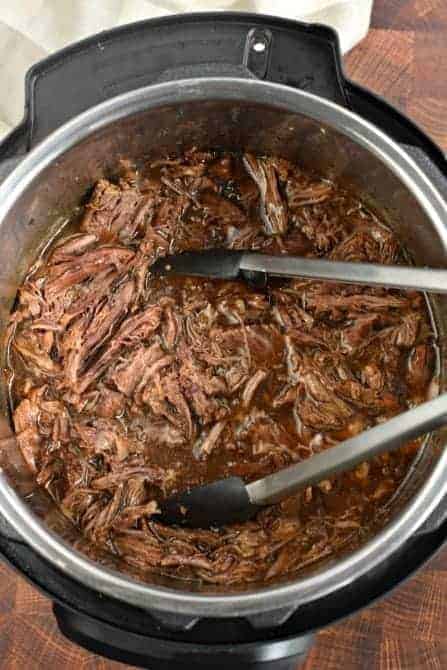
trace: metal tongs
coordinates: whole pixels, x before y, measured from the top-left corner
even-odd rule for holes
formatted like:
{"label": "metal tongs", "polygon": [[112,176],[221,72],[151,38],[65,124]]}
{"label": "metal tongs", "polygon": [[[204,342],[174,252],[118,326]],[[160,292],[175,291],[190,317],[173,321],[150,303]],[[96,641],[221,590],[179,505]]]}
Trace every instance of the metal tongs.
{"label": "metal tongs", "polygon": [[269,276],[289,278],[305,278],[344,283],[423,291],[442,294],[447,292],[447,270],[407,266],[335,261],[282,255],[274,256],[253,252],[214,249],[200,252],[187,252],[159,259],[151,266],[150,271],[152,275],[185,275],[227,280],[244,279],[258,286],[265,285]]}
{"label": "metal tongs", "polygon": [[[166,523],[177,524],[193,527],[209,527],[248,520],[263,506],[277,502],[307,486],[340,472],[346,471],[377,455],[397,448],[406,442],[438,428],[447,423],[447,395],[443,395],[422,404],[304,461],[248,484],[238,477],[231,477],[200,486],[167,499],[161,505],[161,520]],[[420,290],[437,293],[447,293],[447,271],[435,269],[343,262],[284,256],[274,256],[242,251],[213,250],[202,252],[190,252],[160,259],[151,267],[150,273],[168,275],[177,274],[230,280],[241,278],[257,285],[265,284],[269,276],[309,278],[346,283],[392,288]]]}
{"label": "metal tongs", "polygon": [[307,486],[321,481],[330,476],[353,468],[361,463],[382,453],[396,449],[405,443],[438,428],[447,423],[447,396],[445,394],[416,407],[305,460],[258,480],[245,484],[242,478],[234,477],[218,480],[210,484],[193,488],[179,495],[167,499],[161,505],[161,520],[166,523],[183,525],[191,527],[209,527],[244,521],[255,515],[263,506],[277,502],[288,496],[292,495]]}

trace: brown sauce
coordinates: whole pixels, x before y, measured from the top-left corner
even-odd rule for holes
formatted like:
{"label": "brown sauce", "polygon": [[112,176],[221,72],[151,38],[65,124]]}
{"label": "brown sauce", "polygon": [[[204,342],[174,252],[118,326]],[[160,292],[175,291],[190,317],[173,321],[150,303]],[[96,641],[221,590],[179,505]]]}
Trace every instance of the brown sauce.
{"label": "brown sauce", "polygon": [[157,523],[157,501],[176,491],[235,473],[250,481],[304,459],[393,416],[426,399],[435,363],[434,338],[423,294],[302,280],[274,281],[259,291],[241,282],[222,282],[191,278],[152,278],[149,267],[159,256],[188,249],[224,247],[378,263],[403,263],[403,250],[392,232],[356,198],[335,184],[307,174],[283,159],[192,151],[177,159],[159,161],[138,171],[126,163],[118,182],[99,181],[75,231],[54,243],[22,284],[11,320],[15,431],[22,454],[41,485],[91,542],[143,570],[173,574],[181,578],[224,584],[276,579],[361,543],[385,518],[386,505],[398,489],[419,446],[417,442],[361,465],[353,472],[327,480],[261,512],[252,522],[206,531],[177,529]]}

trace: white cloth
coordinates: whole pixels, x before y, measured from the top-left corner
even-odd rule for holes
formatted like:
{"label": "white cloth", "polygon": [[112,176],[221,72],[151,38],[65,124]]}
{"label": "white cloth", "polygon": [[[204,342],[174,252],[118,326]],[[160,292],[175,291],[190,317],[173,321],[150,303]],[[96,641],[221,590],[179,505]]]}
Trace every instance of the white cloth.
{"label": "white cloth", "polygon": [[338,31],[343,52],[348,51],[367,33],[373,0],[276,0],[275,4],[268,0],[38,0],[0,0],[0,138],[13,126],[19,122],[23,114],[25,72],[32,64],[54,51],[97,32],[130,22],[178,12],[228,9],[243,11],[251,11],[331,25]]}

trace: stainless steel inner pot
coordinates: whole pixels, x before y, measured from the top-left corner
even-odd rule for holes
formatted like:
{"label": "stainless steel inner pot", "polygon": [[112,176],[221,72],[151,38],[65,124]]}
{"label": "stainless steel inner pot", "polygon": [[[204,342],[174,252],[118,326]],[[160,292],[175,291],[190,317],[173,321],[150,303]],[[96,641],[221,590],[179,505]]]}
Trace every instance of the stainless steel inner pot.
{"label": "stainless steel inner pot", "polygon": [[[445,267],[447,263],[447,208],[442,198],[417,166],[391,139],[363,119],[324,99],[280,85],[245,79],[219,78],[176,81],[141,89],[108,101],[79,116],[48,137],[22,161],[0,188],[0,319],[3,333],[20,281],[40,250],[79,203],[97,179],[114,174],[119,158],[141,159],[158,157],[196,146],[203,148],[215,147],[278,154],[329,177],[335,177],[358,193],[370,205],[382,214],[409,250],[416,264]],[[445,429],[427,440],[390,510],[389,522],[381,531],[355,552],[319,566],[304,576],[291,575],[289,580],[268,588],[256,584],[222,593],[214,586],[201,587],[173,579],[150,577],[147,584],[128,569],[121,573],[119,564],[94,562],[88,558],[88,547],[42,492],[37,492],[16,445],[8,416],[7,389],[4,382],[0,391],[0,512],[33,548],[61,570],[94,589],[142,608],[193,616],[234,617],[296,607],[330,593],[363,576],[394,554],[420,527],[447,493],[447,453],[442,449],[447,436]],[[440,389],[445,387],[443,346],[447,324],[447,297],[432,299],[431,304],[441,343]],[[7,354],[4,340],[0,352],[4,367]]]}

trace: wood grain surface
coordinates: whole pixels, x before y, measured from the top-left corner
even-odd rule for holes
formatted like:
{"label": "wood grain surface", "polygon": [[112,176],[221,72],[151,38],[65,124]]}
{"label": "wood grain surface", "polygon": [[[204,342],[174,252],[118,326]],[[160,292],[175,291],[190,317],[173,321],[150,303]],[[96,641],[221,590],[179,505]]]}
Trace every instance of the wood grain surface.
{"label": "wood grain surface", "polygon": [[[447,0],[375,0],[371,30],[365,40],[346,57],[345,64],[348,74],[355,80],[381,94],[416,121],[447,151]],[[321,632],[303,670],[447,670],[447,549],[439,553],[425,569],[386,599],[344,622]],[[0,670],[82,670],[119,670],[128,666],[107,661],[73,646],[60,635],[52,616],[50,603],[8,568],[0,565]]]}

